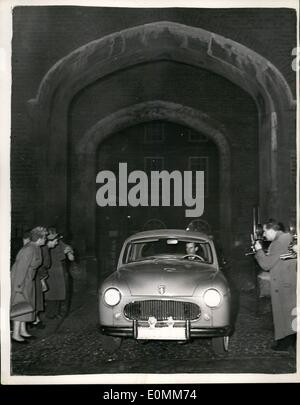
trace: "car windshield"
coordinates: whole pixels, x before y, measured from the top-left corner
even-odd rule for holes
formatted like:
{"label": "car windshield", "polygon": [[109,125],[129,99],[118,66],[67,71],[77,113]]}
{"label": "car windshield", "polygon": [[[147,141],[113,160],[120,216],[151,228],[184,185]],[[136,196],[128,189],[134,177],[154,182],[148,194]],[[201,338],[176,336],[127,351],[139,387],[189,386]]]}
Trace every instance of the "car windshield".
{"label": "car windshield", "polygon": [[123,263],[128,263],[140,261],[165,258],[169,259],[192,260],[211,264],[213,261],[211,248],[209,243],[205,240],[201,240],[166,238],[152,238],[154,239],[132,241],[128,243],[124,252]]}

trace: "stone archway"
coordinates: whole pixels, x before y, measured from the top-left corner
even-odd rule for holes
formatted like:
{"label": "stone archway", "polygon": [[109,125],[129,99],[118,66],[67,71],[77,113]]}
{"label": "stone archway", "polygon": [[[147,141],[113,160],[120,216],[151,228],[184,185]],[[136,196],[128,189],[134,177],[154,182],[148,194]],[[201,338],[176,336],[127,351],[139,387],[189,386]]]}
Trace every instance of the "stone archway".
{"label": "stone archway", "polygon": [[[119,131],[136,124],[156,120],[168,121],[189,127],[196,131],[204,134],[217,145],[220,165],[219,172],[220,186],[219,190],[220,200],[219,211],[221,240],[225,250],[229,248],[231,236],[231,154],[225,128],[206,114],[190,107],[159,100],[148,102],[140,103],[121,110],[106,117],[93,126],[82,138],[77,147],[74,166],[81,170],[72,174],[79,179],[72,198],[72,206],[68,208],[71,213],[71,228],[75,235],[85,235],[86,249],[93,253],[95,237],[95,195],[86,197],[86,190],[94,190],[96,175],[95,171],[97,150],[99,145],[110,136]],[[80,215],[86,219],[81,225],[77,220]]]}
{"label": "stone archway", "polygon": [[[248,92],[256,102],[259,115],[259,138],[261,154],[260,167],[260,201],[263,216],[267,213],[274,216],[281,212],[283,221],[289,214],[287,208],[292,194],[291,188],[287,191],[285,176],[277,167],[289,167],[289,158],[281,152],[286,149],[294,132],[295,110],[295,102],[289,87],[281,73],[266,59],[252,50],[232,40],[202,29],[166,21],[162,21],[126,29],[91,42],[76,50],[59,61],[51,68],[42,81],[35,99],[29,101],[29,108],[34,124],[34,130],[37,136],[43,136],[43,152],[40,157],[46,164],[42,165],[45,169],[41,172],[39,187],[41,198],[39,218],[51,221],[58,214],[66,224],[67,182],[67,175],[68,109],[73,98],[79,91],[95,81],[119,70],[143,63],[165,60],[188,64],[211,71],[228,79]],[[48,184],[60,197],[58,202],[56,196],[47,195]],[[286,190],[279,203],[278,196],[281,190]],[[55,146],[60,143],[59,151]]]}

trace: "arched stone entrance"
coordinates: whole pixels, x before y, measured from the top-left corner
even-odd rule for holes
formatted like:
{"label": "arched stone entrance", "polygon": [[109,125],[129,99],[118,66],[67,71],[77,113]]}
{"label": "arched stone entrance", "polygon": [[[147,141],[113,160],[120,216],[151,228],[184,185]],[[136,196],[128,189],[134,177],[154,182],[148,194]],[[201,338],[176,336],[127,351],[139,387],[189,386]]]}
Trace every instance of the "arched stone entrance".
{"label": "arched stone entrance", "polygon": [[[289,157],[281,151],[289,150],[295,131],[295,104],[290,89],[281,73],[266,59],[250,49],[236,42],[205,30],[167,21],[163,21],[130,28],[91,42],[71,53],[54,65],[45,76],[41,83],[36,98],[28,102],[33,120],[35,133],[42,138],[43,148],[40,158],[46,164],[40,165],[45,169],[41,172],[39,188],[41,198],[39,218],[48,222],[59,216],[62,226],[67,225],[67,176],[68,158],[67,154],[68,132],[68,109],[73,98],[79,91],[95,81],[119,70],[143,63],[165,60],[188,64],[211,71],[228,79],[248,92],[256,102],[259,116],[259,122],[260,176],[259,183],[261,212],[263,217],[267,215],[278,216],[284,221],[290,217],[287,208],[294,197],[293,187],[286,187],[285,172],[278,169],[289,167]],[[47,190],[49,184],[51,189],[57,189],[56,195],[48,195]]]}
{"label": "arched stone entrance", "polygon": [[[86,133],[77,147],[75,159],[78,160],[71,166],[78,169],[72,174],[77,181],[72,198],[71,215],[71,228],[75,235],[84,235],[88,251],[93,251],[95,238],[94,230],[95,226],[95,195],[86,196],[86,190],[94,190],[96,175],[95,171],[96,155],[99,144],[108,137],[125,128],[141,123],[156,120],[168,121],[189,127],[205,135],[216,144],[219,152],[220,167],[219,172],[220,186],[219,195],[221,195],[219,208],[220,222],[220,232],[224,248],[229,248],[231,238],[230,234],[231,222],[231,192],[230,188],[231,180],[230,162],[231,160],[229,143],[226,137],[226,132],[224,127],[203,113],[190,107],[179,105],[174,103],[157,100],[156,101],[141,103],[121,110],[101,120]],[[86,219],[80,224],[78,218],[81,214]]]}

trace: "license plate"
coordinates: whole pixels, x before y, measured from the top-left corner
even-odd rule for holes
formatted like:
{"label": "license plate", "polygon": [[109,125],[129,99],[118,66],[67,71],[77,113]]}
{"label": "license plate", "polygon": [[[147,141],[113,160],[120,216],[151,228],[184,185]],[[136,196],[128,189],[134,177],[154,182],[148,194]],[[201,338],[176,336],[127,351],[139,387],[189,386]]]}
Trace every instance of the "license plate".
{"label": "license plate", "polygon": [[137,339],[161,340],[185,340],[187,339],[186,334],[186,328],[182,327],[153,327],[155,328],[147,327],[138,327],[137,330]]}

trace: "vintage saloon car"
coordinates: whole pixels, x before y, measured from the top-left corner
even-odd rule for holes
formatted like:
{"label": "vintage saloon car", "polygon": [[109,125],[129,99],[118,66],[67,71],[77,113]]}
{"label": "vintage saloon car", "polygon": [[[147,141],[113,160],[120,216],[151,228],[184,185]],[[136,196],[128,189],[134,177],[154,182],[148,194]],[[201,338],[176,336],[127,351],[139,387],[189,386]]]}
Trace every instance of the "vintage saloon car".
{"label": "vintage saloon car", "polygon": [[104,280],[99,290],[98,298],[100,326],[103,334],[113,337],[132,337],[139,340],[172,340],[185,341],[195,338],[212,337],[212,344],[215,352],[220,353],[228,350],[229,336],[231,330],[230,319],[230,313],[231,293],[226,279],[220,270],[213,239],[203,233],[181,230],[161,229],[142,232],[133,235],[125,241],[120,254],[117,270]]}

